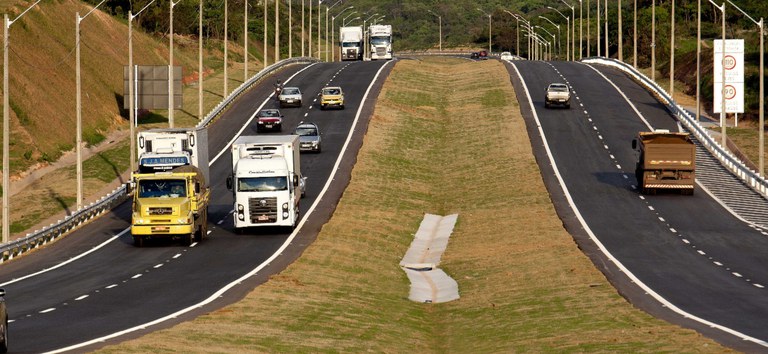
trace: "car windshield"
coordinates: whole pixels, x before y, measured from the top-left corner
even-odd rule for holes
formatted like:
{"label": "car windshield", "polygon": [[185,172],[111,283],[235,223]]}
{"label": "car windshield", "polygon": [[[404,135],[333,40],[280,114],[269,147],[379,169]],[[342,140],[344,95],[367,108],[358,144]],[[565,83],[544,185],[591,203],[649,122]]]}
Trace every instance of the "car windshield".
{"label": "car windshield", "polygon": [[264,110],[259,113],[260,118],[261,117],[277,117],[279,116],[279,112],[274,110]]}
{"label": "car windshield", "polygon": [[288,189],[287,177],[281,176],[275,177],[266,177],[244,178],[238,178],[237,190],[243,192],[255,192],[278,191],[283,191]]}
{"label": "car windshield", "polygon": [[313,127],[297,127],[296,131],[295,132],[296,135],[305,136],[317,136],[317,129]]}
{"label": "car windshield", "polygon": [[295,88],[286,88],[284,89],[283,89],[282,93],[286,95],[295,95],[300,94],[300,93],[299,89]]}
{"label": "car windshield", "polygon": [[327,88],[329,89],[324,89],[323,92],[324,95],[339,95],[340,93],[340,89],[332,88]]}
{"label": "car windshield", "polygon": [[171,198],[186,197],[186,184],[184,180],[140,180],[138,188],[139,194],[139,198]]}

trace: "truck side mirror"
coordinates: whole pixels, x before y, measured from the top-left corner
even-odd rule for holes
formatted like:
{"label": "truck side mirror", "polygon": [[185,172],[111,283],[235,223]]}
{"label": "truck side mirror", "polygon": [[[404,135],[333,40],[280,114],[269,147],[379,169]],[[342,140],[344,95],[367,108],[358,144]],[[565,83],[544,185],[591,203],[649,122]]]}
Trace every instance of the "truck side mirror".
{"label": "truck side mirror", "polygon": [[632,142],[632,149],[637,149],[637,139],[633,139]]}
{"label": "truck side mirror", "polygon": [[226,180],[226,186],[228,190],[232,190],[232,186],[233,182],[232,176],[228,176]]}
{"label": "truck side mirror", "polygon": [[196,194],[199,194],[200,192],[201,186],[200,188],[200,183],[198,182],[195,183],[195,187],[194,189]]}
{"label": "truck side mirror", "polygon": [[298,177],[295,173],[293,176],[293,186],[296,187],[300,184],[299,183]]}

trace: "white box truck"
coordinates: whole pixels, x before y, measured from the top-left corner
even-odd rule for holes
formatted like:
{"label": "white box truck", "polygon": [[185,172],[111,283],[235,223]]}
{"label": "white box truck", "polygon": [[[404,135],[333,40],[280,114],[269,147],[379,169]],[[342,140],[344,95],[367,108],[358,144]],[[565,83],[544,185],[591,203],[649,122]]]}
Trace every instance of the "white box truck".
{"label": "white box truck", "polygon": [[348,27],[341,27],[339,39],[340,39],[341,55],[340,53],[341,60],[362,60],[363,42],[363,30],[362,26],[350,26]]}
{"label": "white box truck", "polygon": [[392,25],[370,25],[368,30],[369,34],[370,56],[371,60],[384,59],[388,60],[393,58],[392,51]]}
{"label": "white box truck", "polygon": [[236,229],[265,226],[279,226],[293,228],[297,225],[300,215],[300,199],[305,193],[305,177],[302,176],[300,164],[300,148],[298,135],[258,135],[254,136],[242,136],[236,139],[231,148],[232,160],[232,175],[227,178],[227,188],[233,191],[234,207],[234,225]]}
{"label": "white box truck", "polygon": [[164,128],[142,131],[137,134],[137,150],[139,173],[150,173],[170,170],[178,166],[191,165],[198,167],[203,173],[206,180],[210,182],[207,127],[197,127],[195,128]]}

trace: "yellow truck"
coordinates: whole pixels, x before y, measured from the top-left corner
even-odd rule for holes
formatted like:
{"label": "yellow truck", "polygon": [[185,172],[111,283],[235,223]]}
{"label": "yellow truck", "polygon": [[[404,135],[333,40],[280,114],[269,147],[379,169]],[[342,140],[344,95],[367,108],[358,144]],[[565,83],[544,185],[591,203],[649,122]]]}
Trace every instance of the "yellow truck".
{"label": "yellow truck", "polygon": [[146,241],[153,239],[164,239],[179,240],[185,245],[202,241],[207,233],[207,218],[210,195],[208,181],[207,132],[203,130],[166,129],[148,131],[139,133],[139,169],[132,175],[134,188],[132,208],[132,222],[131,231],[135,247],[143,247]]}
{"label": "yellow truck", "polygon": [[640,132],[637,138],[633,140],[632,147],[640,152],[636,168],[636,176],[641,194],[654,194],[659,190],[677,190],[682,194],[693,195],[695,183],[695,145],[688,133],[671,133],[667,130],[658,130],[651,132]]}

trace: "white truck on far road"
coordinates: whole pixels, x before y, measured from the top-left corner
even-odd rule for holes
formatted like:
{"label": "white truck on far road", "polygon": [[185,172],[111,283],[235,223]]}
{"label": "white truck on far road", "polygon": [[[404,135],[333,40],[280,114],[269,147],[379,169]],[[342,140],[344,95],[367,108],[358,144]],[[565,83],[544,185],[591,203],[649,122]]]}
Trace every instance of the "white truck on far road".
{"label": "white truck on far road", "polygon": [[371,60],[384,59],[388,60],[393,58],[392,49],[392,25],[370,25],[368,30],[369,34],[370,56]]}
{"label": "white truck on far road", "polygon": [[294,228],[300,219],[300,199],[305,193],[305,177],[302,176],[300,164],[300,144],[298,135],[257,135],[253,136],[242,136],[236,139],[231,148],[233,170],[226,182],[228,189],[232,190],[234,199],[234,226],[238,229],[250,227],[275,226]]}
{"label": "white truck on far road", "polygon": [[341,27],[339,39],[340,39],[341,52],[340,56],[342,60],[362,60],[363,44],[363,30],[362,26],[350,26],[348,27]]}

